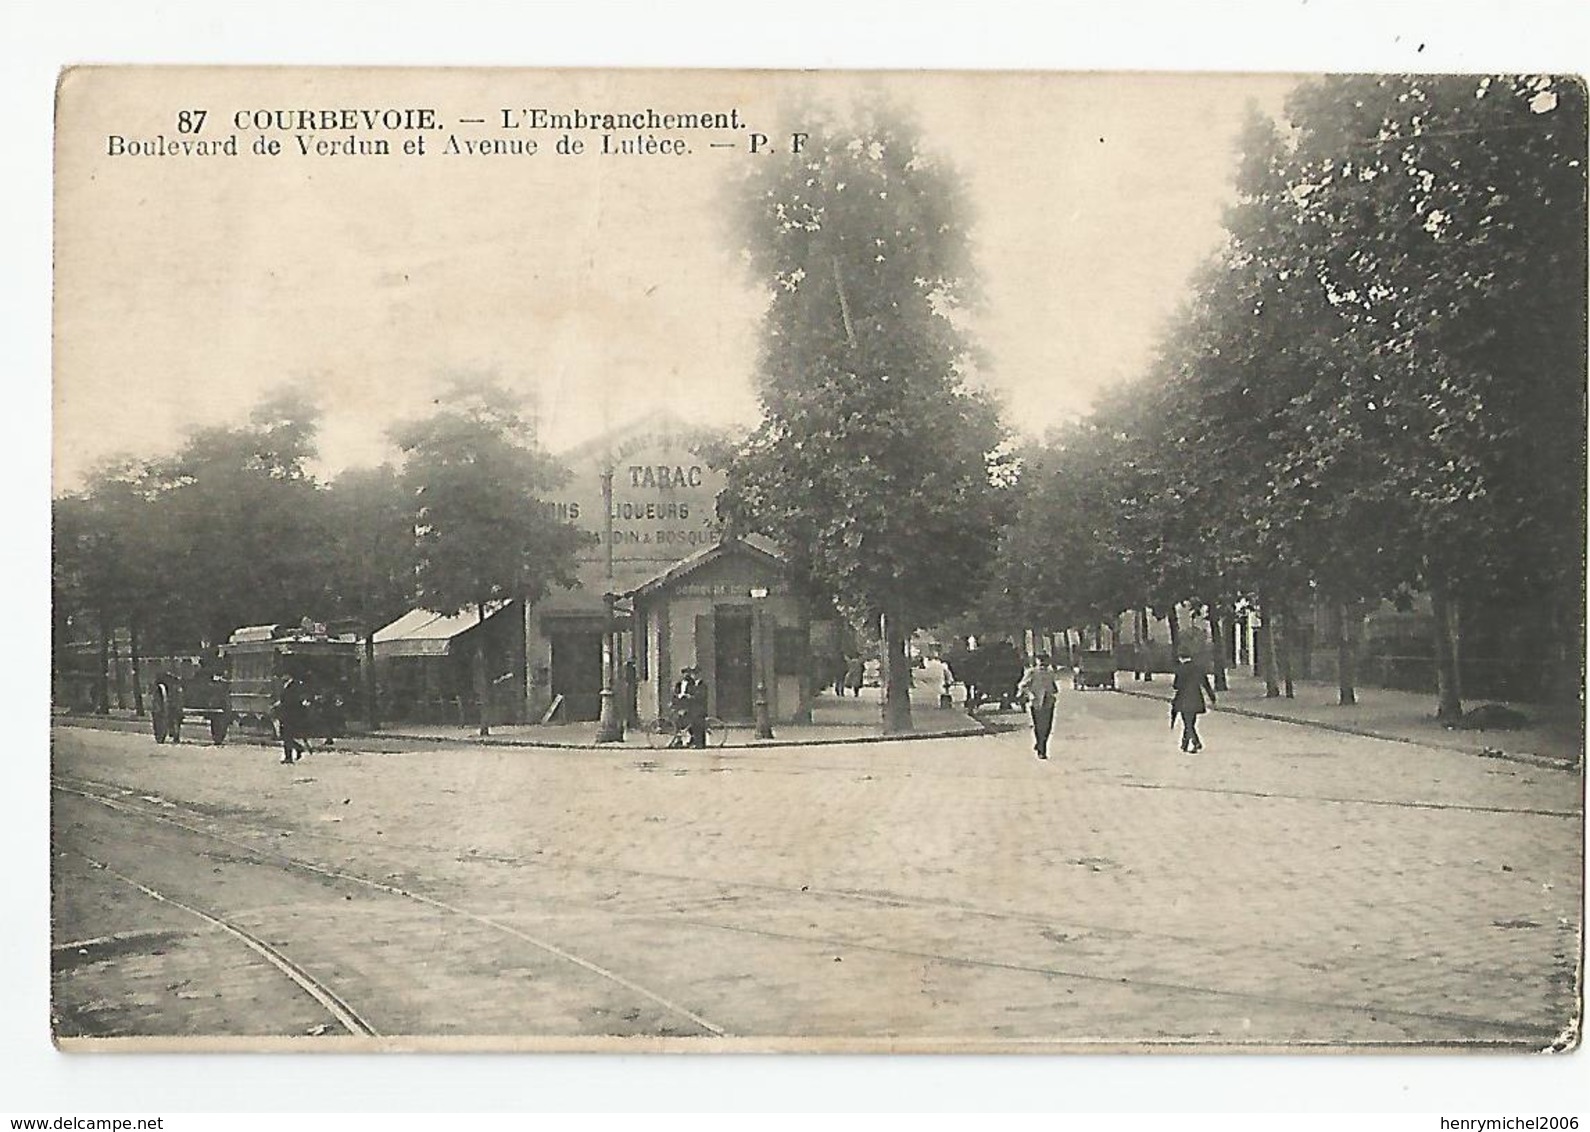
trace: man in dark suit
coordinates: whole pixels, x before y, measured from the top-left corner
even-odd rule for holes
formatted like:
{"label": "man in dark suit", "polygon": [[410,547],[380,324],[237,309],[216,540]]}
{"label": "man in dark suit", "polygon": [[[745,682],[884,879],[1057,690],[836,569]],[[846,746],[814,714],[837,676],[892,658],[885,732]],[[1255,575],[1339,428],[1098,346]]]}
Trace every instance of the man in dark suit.
{"label": "man in dark suit", "polygon": [[1173,697],[1171,705],[1171,726],[1174,727],[1179,715],[1183,726],[1180,750],[1190,754],[1202,751],[1203,745],[1196,729],[1197,716],[1217,701],[1209,675],[1198,666],[1192,656],[1184,653],[1178,657],[1173,679]]}
{"label": "man in dark suit", "polygon": [[294,675],[285,678],[275,706],[276,719],[283,750],[282,763],[289,764],[298,761],[308,749],[303,739],[308,720],[309,696],[305,684]]}
{"label": "man in dark suit", "polygon": [[[679,680],[675,683],[672,696],[672,705],[677,728],[688,733],[689,746],[693,748],[704,748],[706,744],[707,692],[705,683],[700,678],[698,670],[693,665],[683,669]],[[677,737],[672,745],[678,745]]]}

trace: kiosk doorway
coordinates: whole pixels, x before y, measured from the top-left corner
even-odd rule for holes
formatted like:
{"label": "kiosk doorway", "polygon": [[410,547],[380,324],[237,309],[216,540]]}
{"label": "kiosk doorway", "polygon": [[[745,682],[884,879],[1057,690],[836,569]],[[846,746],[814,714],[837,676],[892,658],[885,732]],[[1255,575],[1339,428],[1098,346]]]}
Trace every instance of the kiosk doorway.
{"label": "kiosk doorway", "polygon": [[564,696],[563,721],[591,721],[599,718],[602,681],[602,636],[600,631],[571,631],[552,632],[550,677],[552,696]]}
{"label": "kiosk doorway", "polygon": [[752,632],[752,616],[749,610],[719,608],[714,613],[714,677],[717,708],[715,713],[726,720],[749,720],[753,710]]}

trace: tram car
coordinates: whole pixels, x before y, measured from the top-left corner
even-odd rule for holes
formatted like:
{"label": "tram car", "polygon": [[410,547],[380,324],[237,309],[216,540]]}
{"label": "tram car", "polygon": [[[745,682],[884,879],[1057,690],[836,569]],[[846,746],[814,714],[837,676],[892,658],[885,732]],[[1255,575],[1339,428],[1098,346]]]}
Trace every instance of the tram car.
{"label": "tram car", "polygon": [[354,635],[328,633],[325,625],[306,623],[300,626],[265,625],[236,629],[222,650],[230,669],[228,703],[233,720],[248,731],[276,736],[275,703],[287,678],[294,677],[302,684],[307,703],[303,738],[335,739],[345,734],[347,711],[358,678],[359,642]]}

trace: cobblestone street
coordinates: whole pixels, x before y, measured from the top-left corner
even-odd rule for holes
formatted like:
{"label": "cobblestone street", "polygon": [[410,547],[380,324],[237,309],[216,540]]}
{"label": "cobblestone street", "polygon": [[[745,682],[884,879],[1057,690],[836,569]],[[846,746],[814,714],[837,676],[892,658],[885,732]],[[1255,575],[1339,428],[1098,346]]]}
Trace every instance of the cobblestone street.
{"label": "cobblestone street", "polygon": [[1218,713],[1207,720],[1205,754],[1181,756],[1157,702],[1105,693],[1064,694],[1049,763],[1036,761],[1020,729],[972,738],[719,752],[478,749],[317,753],[289,768],[262,747],[156,747],[146,736],[62,727],[55,731],[57,1027],[66,1035],[331,1035],[349,1032],[231,934],[130,886],[132,882],[250,934],[342,1000],[380,1037],[545,1037],[572,1046],[612,1037],[716,1037],[759,1048],[815,1038],[853,1048],[982,1047],[1004,1043],[1479,1044],[1541,1049],[1573,1037],[1581,894],[1582,794],[1579,773]]}

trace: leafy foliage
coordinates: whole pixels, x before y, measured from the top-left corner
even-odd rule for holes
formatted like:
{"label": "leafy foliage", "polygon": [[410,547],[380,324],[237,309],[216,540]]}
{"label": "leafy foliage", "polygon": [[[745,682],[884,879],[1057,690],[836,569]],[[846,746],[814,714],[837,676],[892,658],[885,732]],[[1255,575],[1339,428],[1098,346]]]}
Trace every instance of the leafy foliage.
{"label": "leafy foliage", "polygon": [[540,448],[531,422],[521,415],[515,397],[488,379],[461,379],[453,382],[429,417],[397,427],[393,437],[406,456],[402,475],[415,532],[415,576],[418,601],[427,608],[450,615],[501,600],[539,601],[554,586],[574,586],[574,556],[584,536],[571,525],[555,518],[540,498],[567,476]]}
{"label": "leafy foliage", "polygon": [[[993,401],[970,385],[971,350],[955,318],[973,288],[959,185],[952,171],[924,150],[913,127],[887,106],[868,105],[848,121],[833,119],[813,131],[808,151],[765,166],[747,185],[740,216],[751,265],[770,292],[758,373],[763,422],[729,464],[729,484],[719,507],[736,529],[762,531],[794,550],[801,568],[860,625],[885,617],[896,640],[969,604],[994,553],[1003,513],[997,482],[1003,433]],[[908,727],[907,685],[892,679],[887,690],[889,726]]]}
{"label": "leafy foliage", "polygon": [[[1105,441],[1098,460],[1080,459],[1074,433],[1047,456],[1058,474],[1112,483],[1110,500],[1079,508],[1080,488],[1027,496],[1055,526],[1049,544],[1058,561],[1078,542],[1114,547],[1103,586],[1082,562],[1061,571],[1089,605],[1113,588],[1163,609],[1180,602],[1220,604],[1255,594],[1279,608],[1314,590],[1338,606],[1425,589],[1435,595],[1443,634],[1455,623],[1453,600],[1483,600],[1524,587],[1582,634],[1585,417],[1585,98],[1582,83],[1545,78],[1357,77],[1302,83],[1289,102],[1290,135],[1254,114],[1244,132],[1226,244],[1204,269],[1129,408],[1097,413],[1090,427]],[[1456,708],[1455,643],[1443,648],[1443,712]],[[1556,646],[1573,671],[1582,645]]]}

